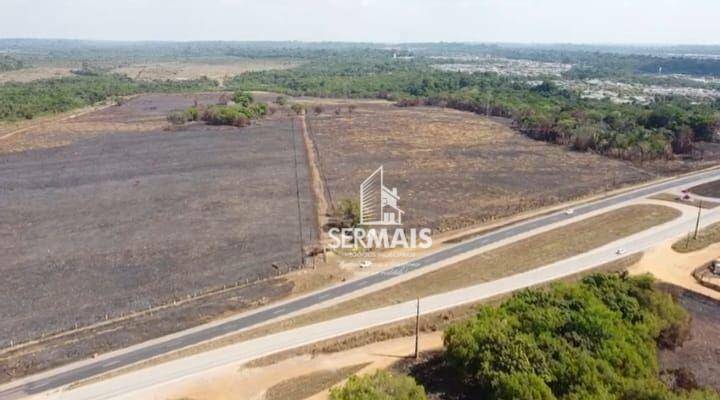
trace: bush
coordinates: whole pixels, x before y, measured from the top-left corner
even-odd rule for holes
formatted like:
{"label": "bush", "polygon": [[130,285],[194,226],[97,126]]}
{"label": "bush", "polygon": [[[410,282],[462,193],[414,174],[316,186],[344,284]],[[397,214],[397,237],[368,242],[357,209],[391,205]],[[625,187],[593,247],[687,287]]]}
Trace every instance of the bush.
{"label": "bush", "polygon": [[301,104],[297,103],[295,103],[291,105],[291,110],[294,112],[298,115],[302,114],[305,110],[305,106]]}
{"label": "bush", "polygon": [[359,225],[360,221],[360,205],[358,201],[354,199],[345,198],[340,200],[337,212],[338,212],[338,217],[341,221],[341,225],[344,227],[355,227]]}
{"label": "bush", "polygon": [[268,114],[268,108],[266,104],[262,103],[252,103],[247,106],[243,106],[239,104],[225,106],[221,105],[211,106],[201,111],[196,107],[189,108],[184,112],[186,120],[197,120],[198,118],[210,125],[230,125],[238,127],[243,127],[251,124],[251,120],[263,117]]}
{"label": "bush", "polygon": [[427,398],[423,387],[417,384],[413,378],[406,376],[396,376],[384,371],[379,370],[372,375],[356,376],[350,377],[346,384],[341,387],[332,389],[330,395],[331,400],[426,400]]}
{"label": "bush", "polygon": [[283,96],[279,96],[275,99],[275,103],[278,105],[283,106],[287,104],[287,99]]}
{"label": "bush", "polygon": [[250,92],[238,91],[234,93],[233,100],[235,103],[241,106],[246,107],[250,105],[253,101],[253,98]]}
{"label": "bush", "polygon": [[168,122],[169,122],[175,125],[181,125],[187,122],[188,120],[186,114],[186,112],[182,111],[172,111],[167,117]]}

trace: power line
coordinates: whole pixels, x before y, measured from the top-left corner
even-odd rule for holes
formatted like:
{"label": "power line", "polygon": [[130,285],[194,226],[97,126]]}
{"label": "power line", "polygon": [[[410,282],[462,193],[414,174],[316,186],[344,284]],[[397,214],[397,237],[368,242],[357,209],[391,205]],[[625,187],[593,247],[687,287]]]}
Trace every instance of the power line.
{"label": "power line", "polygon": [[291,127],[290,134],[292,139],[293,147],[294,163],[296,186],[297,212],[298,210],[298,224],[300,244],[300,255],[301,265],[304,266],[304,262],[305,256],[303,247],[304,245],[303,231],[302,220],[301,208],[300,193],[299,178],[298,167],[297,150],[295,130],[294,125],[295,118],[293,117],[291,120]]}

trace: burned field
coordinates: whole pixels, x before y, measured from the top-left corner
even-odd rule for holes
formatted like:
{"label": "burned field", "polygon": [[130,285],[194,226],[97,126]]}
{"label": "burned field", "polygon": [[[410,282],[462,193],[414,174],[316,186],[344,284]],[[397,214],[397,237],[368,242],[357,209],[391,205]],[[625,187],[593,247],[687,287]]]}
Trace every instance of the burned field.
{"label": "burned field", "polygon": [[692,318],[689,337],[682,346],[673,350],[663,350],[659,352],[660,365],[662,370],[676,373],[680,371],[682,375],[688,378],[684,384],[690,386],[710,387],[720,391],[720,365],[717,361],[720,357],[720,343],[716,340],[720,334],[720,302],[696,293],[671,285],[667,285],[669,291],[677,297],[679,302],[688,312]]}
{"label": "burned field", "polygon": [[401,208],[405,211],[405,226],[430,226],[439,231],[450,230],[630,184],[650,179],[653,175],[627,163],[587,153],[570,152],[561,147],[529,139],[515,132],[500,121],[494,121],[469,113],[446,109],[425,107],[402,108],[379,102],[355,103],[356,108],[350,113],[345,105],[328,104],[320,114],[310,113],[308,120],[332,200],[336,204],[343,198],[357,199],[360,183],[382,164],[385,170],[385,186],[398,188]]}
{"label": "burned field", "polygon": [[[276,116],[244,129],[190,125],[177,130],[115,131],[76,130],[63,145],[0,154],[0,296],[0,346],[56,331],[69,329],[151,307],[236,282],[254,281],[301,264],[301,248],[315,234],[313,205],[308,183],[307,163],[300,136],[287,117]],[[191,105],[194,97],[152,95],[81,117],[71,124],[98,127],[156,121],[168,109]],[[278,296],[278,287],[248,291],[258,298]],[[242,298],[241,303],[250,303],[254,299]],[[34,139],[42,137],[42,133],[32,133]]]}

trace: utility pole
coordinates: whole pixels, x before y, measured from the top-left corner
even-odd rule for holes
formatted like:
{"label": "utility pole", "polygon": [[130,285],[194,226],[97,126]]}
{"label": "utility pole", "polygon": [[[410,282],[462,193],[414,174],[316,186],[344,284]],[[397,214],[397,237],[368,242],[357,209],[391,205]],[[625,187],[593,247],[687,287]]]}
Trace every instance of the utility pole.
{"label": "utility pole", "polygon": [[416,313],[415,335],[415,345],[414,358],[417,359],[419,358],[419,324],[420,300],[418,296],[417,300]]}
{"label": "utility pole", "polygon": [[699,228],[700,219],[702,206],[702,200],[700,200],[698,204],[698,210],[697,217],[694,234],[693,239],[697,239],[698,232]]}

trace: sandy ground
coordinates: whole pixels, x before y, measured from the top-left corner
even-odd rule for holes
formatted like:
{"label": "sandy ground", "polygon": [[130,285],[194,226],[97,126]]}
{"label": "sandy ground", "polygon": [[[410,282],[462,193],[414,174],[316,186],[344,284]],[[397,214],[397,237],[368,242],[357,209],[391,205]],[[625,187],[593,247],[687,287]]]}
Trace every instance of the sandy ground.
{"label": "sandy ground", "polygon": [[650,273],[658,279],[720,301],[720,293],[701,285],[693,278],[692,273],[695,269],[720,256],[720,243],[715,244],[698,251],[687,253],[677,253],[671,247],[676,240],[672,240],[664,243],[645,253],[642,258],[637,264],[630,267],[629,271],[634,274]]}
{"label": "sandy ground", "polygon": [[238,59],[233,61],[227,60],[215,63],[207,62],[154,62],[135,64],[115,69],[111,72],[124,74],[133,79],[148,80],[162,79],[181,80],[188,80],[200,78],[204,76],[222,83],[226,79],[245,72],[273,69],[288,69],[299,65],[298,61],[277,59]]}
{"label": "sandy ground", "polygon": [[[369,345],[342,352],[315,356],[307,355],[286,360],[268,367],[249,369],[237,364],[221,367],[207,372],[192,379],[133,394],[123,399],[151,400],[182,399],[223,400],[238,399],[261,400],[266,390],[280,382],[278,378],[289,379],[318,371],[341,368],[362,363],[371,363],[360,372],[365,373],[387,367],[404,357],[411,356],[414,350],[414,338],[406,337]],[[441,332],[420,335],[420,351],[426,351],[442,348]],[[314,400],[327,399],[328,390],[309,398]]]}
{"label": "sandy ground", "polygon": [[26,68],[18,70],[4,72],[0,73],[0,84],[10,82],[18,82],[20,83],[29,82],[42,79],[50,79],[59,78],[72,75],[71,72],[71,68],[64,67],[41,66],[43,67],[38,67]]}

